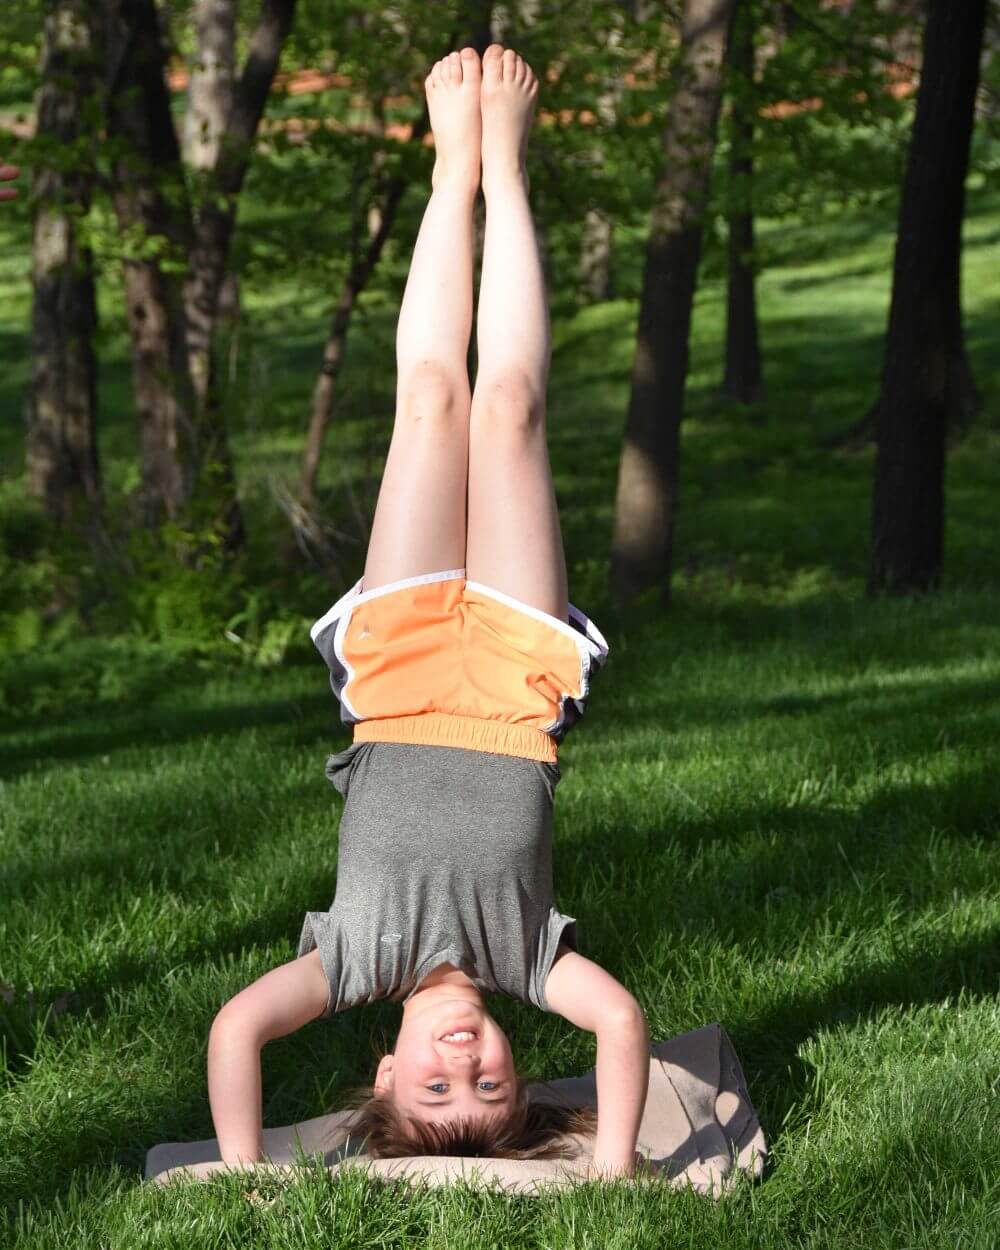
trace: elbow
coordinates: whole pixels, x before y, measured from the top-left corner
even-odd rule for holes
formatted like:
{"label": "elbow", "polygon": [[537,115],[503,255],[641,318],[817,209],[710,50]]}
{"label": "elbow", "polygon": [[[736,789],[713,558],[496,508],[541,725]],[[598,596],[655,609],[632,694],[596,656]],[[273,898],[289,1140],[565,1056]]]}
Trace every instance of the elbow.
{"label": "elbow", "polygon": [[216,1046],[221,1043],[230,1041],[239,1031],[239,1013],[234,1010],[231,1002],[223,1006],[216,1015],[212,1023],[209,1036],[209,1046]]}
{"label": "elbow", "polygon": [[211,1026],[209,1037],[209,1053],[230,1052],[237,1048],[255,1047],[260,1048],[263,1044],[263,1040],[257,1036],[249,1020],[234,1000],[230,1000],[217,1014]]}
{"label": "elbow", "polygon": [[637,1040],[648,1041],[648,1033],[645,1015],[639,1003],[630,995],[625,995],[605,1012],[605,1025],[618,1035]]}

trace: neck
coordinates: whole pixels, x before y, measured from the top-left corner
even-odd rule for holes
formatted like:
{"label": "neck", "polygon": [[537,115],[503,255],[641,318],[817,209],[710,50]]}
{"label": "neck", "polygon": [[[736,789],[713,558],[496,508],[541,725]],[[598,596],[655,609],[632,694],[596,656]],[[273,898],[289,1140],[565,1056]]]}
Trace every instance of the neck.
{"label": "neck", "polygon": [[445,963],[431,971],[403,1005],[404,1016],[429,1005],[440,999],[464,999],[480,1007],[484,1007],[483,995],[466,974],[452,965]]}

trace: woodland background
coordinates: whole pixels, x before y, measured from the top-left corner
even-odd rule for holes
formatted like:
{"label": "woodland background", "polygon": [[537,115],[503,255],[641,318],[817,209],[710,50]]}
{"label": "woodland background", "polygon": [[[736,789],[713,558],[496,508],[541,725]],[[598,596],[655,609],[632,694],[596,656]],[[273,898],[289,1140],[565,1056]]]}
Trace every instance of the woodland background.
{"label": "woodland background", "polygon": [[[18,200],[0,205],[0,1188],[18,1246],[176,1244],[550,1246],[992,1246],[1000,1217],[998,799],[994,748],[1000,728],[1000,558],[996,534],[1000,437],[1000,12],[985,0],[578,0],[372,4],[348,0],[12,0],[0,26],[0,159],[21,165]],[[544,91],[528,160],[554,315],[548,427],[574,600],[596,618],[613,646],[586,719],[566,745],[556,828],[556,889],[593,955],[638,992],[657,1037],[721,1019],[734,1039],[773,1149],[768,1179],[716,1205],[692,1196],[593,1188],[546,1202],[460,1192],[411,1200],[364,1182],[278,1187],[274,1208],[251,1208],[235,1187],[169,1197],[137,1185],[144,1150],[155,1141],[212,1135],[203,1078],[206,1031],[223,999],[292,953],[304,910],[330,903],[337,844],[321,759],[344,740],[307,627],[359,574],[393,414],[394,322],[433,161],[420,89],[428,63],[452,46],[495,38],[517,45],[540,73]],[[311,1117],[363,1079],[392,1013],[376,1006],[266,1049],[268,1123]],[[496,1009],[525,1072],[550,1078],[590,1066],[589,1040],[502,1002]]]}
{"label": "woodland background", "polygon": [[[17,652],[79,634],[220,642],[222,625],[247,612],[255,617],[248,647],[283,635],[281,620],[349,582],[360,562],[390,419],[391,321],[425,194],[432,155],[419,83],[429,61],[451,44],[505,38],[522,46],[547,83],[531,158],[534,202],[545,245],[557,334],[582,309],[627,303],[636,320],[634,357],[620,366],[630,388],[612,498],[613,524],[594,533],[588,555],[608,561],[611,595],[619,605],[651,589],[668,599],[675,569],[696,553],[673,550],[692,308],[700,277],[723,279],[728,305],[718,365],[719,408],[745,408],[747,428],[767,426],[786,381],[768,386],[769,327],[760,327],[757,288],[793,231],[814,228],[820,256],[825,227],[899,217],[886,339],[841,427],[819,430],[833,471],[843,450],[876,446],[868,549],[856,557],[870,590],[906,593],[936,588],[948,571],[943,552],[945,448],[974,425],[982,397],[963,339],[959,269],[966,182],[980,196],[996,186],[996,9],[984,3],[938,6],[882,0],[666,4],[633,3],[373,5],[324,0],[155,4],[151,1],[20,3],[4,22],[0,119],[7,159],[27,166],[20,202],[6,208],[0,639]],[[850,272],[815,287],[814,314],[857,279]],[[350,422],[368,417],[361,474],[351,452]]]}

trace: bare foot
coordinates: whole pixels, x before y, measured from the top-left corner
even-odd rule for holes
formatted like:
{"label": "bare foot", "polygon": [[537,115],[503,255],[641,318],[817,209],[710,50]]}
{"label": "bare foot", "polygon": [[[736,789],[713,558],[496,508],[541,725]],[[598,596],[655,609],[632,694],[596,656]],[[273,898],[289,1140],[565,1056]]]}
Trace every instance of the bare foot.
{"label": "bare foot", "polygon": [[484,191],[488,192],[489,186],[515,179],[527,184],[525,161],[528,135],[532,124],[539,88],[538,81],[531,67],[513,50],[494,44],[485,51],[482,64],[483,170]]}
{"label": "bare foot", "polygon": [[434,136],[436,156],[432,182],[435,189],[454,181],[475,191],[479,184],[482,125],[480,94],[482,74],[479,56],[473,48],[467,47],[458,52],[452,52],[434,65],[425,82],[430,120]]}

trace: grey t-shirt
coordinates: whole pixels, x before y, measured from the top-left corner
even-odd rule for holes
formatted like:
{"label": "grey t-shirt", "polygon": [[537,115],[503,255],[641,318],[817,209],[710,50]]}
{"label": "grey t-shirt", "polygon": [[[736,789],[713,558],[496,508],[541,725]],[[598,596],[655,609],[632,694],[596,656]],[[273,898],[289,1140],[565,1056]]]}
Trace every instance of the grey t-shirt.
{"label": "grey t-shirt", "polygon": [[336,895],[328,912],[307,912],[298,948],[299,957],[317,947],[331,988],[325,1015],[380,998],[405,999],[434,968],[446,962],[462,969],[483,992],[501,992],[548,1010],[544,988],[561,941],[575,948],[575,921],[556,910],[553,899],[551,861],[552,807],[559,766],[520,758],[447,747],[375,742],[358,743],[327,760],[327,775],[346,799],[340,826]]}

